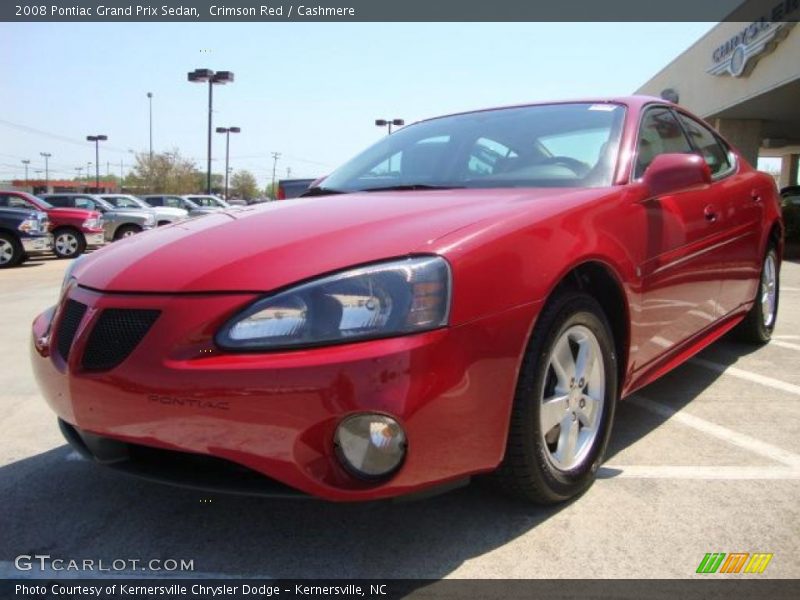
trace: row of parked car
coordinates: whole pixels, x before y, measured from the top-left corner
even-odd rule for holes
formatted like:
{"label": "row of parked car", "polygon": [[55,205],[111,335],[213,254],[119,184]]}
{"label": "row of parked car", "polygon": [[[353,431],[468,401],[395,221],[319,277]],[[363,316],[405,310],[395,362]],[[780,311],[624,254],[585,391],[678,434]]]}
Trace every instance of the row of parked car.
{"label": "row of parked car", "polygon": [[31,256],[52,252],[59,258],[74,258],[86,251],[158,226],[231,208],[223,199],[210,195],[148,195],[139,197],[125,194],[102,194],[62,193],[35,195],[19,191],[0,191],[0,269],[16,266]]}

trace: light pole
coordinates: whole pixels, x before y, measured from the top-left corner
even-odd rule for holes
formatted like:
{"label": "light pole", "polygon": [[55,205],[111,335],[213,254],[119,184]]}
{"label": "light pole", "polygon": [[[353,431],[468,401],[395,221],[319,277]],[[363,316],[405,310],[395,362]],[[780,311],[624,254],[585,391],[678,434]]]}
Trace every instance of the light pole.
{"label": "light pole", "polygon": [[27,188],[29,178],[28,177],[28,171],[29,165],[32,161],[25,159],[21,161],[23,165],[24,163],[25,175],[25,184]]}
{"label": "light pole", "polygon": [[388,127],[388,134],[392,134],[392,126],[404,126],[404,119],[375,119],[375,125],[379,127]]}
{"label": "light pole", "polygon": [[276,170],[277,162],[281,155],[281,153],[277,152],[272,152],[273,163],[272,182],[272,188],[273,200],[277,199],[277,191],[275,187],[276,183]]}
{"label": "light pole", "polygon": [[49,158],[53,155],[50,153],[40,152],[40,156],[44,157],[45,163],[45,185],[46,193],[49,192]]}
{"label": "light pole", "polygon": [[211,194],[211,172],[212,150],[212,130],[213,90],[213,84],[223,85],[234,81],[234,76],[233,72],[227,71],[221,71],[215,72],[209,69],[196,69],[192,72],[188,72],[188,82],[208,83],[208,141],[207,164],[207,180],[206,193]]}
{"label": "light pole", "polygon": [[217,127],[215,132],[226,134],[226,143],[225,166],[224,195],[226,202],[228,198],[229,176],[230,169],[229,168],[229,153],[230,133],[240,133],[242,128],[236,127]]}
{"label": "light pole", "polygon": [[99,141],[105,141],[108,139],[106,135],[97,134],[99,135],[90,135],[86,137],[86,140],[95,143],[96,151],[96,159],[95,164],[96,170],[95,189],[95,193],[100,193],[99,182]]}
{"label": "light pole", "polygon": [[152,108],[152,104],[153,92],[147,92],[147,97],[149,101],[149,158],[151,162],[153,158],[153,129]]}

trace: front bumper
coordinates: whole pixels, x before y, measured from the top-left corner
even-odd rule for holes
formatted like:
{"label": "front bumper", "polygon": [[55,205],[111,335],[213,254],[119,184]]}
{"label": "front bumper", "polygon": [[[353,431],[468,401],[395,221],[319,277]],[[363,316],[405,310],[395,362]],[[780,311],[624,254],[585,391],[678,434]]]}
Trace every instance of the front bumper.
{"label": "front bumper", "polygon": [[29,236],[21,237],[21,242],[24,252],[28,254],[40,254],[52,250],[53,246],[53,234],[43,234],[45,235],[33,236]]}
{"label": "front bumper", "polygon": [[[45,398],[60,418],[79,433],[142,447],[216,457],[250,469],[295,490],[331,500],[370,500],[414,493],[495,468],[502,459],[519,360],[538,304],[531,304],[463,325],[411,336],[288,352],[233,354],[220,351],[213,344],[213,334],[234,313],[256,298],[251,294],[209,295],[145,295],[103,294],[73,286],[67,297],[86,306],[66,362],[57,348],[63,308],[43,313],[34,321],[32,352],[34,371]],[[390,413],[402,423],[408,438],[408,453],[401,469],[387,481],[375,483],[356,480],[339,465],[333,445],[335,427],[343,417],[364,410]],[[114,308],[160,310],[157,320],[124,361],[109,371],[89,371],[81,363],[93,330],[104,311]]]}
{"label": "front bumper", "polygon": [[86,242],[88,248],[97,248],[102,246],[106,244],[105,235],[103,232],[86,232],[84,235]]}

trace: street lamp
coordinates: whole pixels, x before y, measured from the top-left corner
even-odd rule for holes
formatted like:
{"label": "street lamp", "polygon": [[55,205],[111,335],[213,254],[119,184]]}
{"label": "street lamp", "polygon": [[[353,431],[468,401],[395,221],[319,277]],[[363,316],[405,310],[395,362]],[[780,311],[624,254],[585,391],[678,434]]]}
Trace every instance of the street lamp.
{"label": "street lamp", "polygon": [[278,199],[278,192],[276,188],[276,172],[277,162],[281,155],[281,153],[277,152],[272,152],[273,163],[272,178],[272,190],[273,200]]}
{"label": "street lamp", "polygon": [[108,139],[106,135],[90,135],[86,137],[86,140],[95,143],[96,151],[96,159],[95,164],[96,168],[95,193],[100,193],[99,180],[99,141],[105,141]]}
{"label": "street lamp", "polygon": [[45,188],[46,192],[49,192],[49,159],[53,154],[49,153],[40,152],[40,156],[44,157],[45,163]]}
{"label": "street lamp", "polygon": [[392,134],[392,126],[404,126],[404,119],[375,119],[375,125],[379,127],[388,127],[388,134]]}
{"label": "street lamp", "polygon": [[152,108],[152,104],[153,92],[147,92],[147,97],[149,101],[149,158],[151,162],[153,158],[153,131]]}
{"label": "street lamp", "polygon": [[24,163],[25,175],[25,184],[27,188],[28,182],[28,171],[29,165],[32,161],[25,159],[21,161],[23,165]]}
{"label": "street lamp", "polygon": [[242,128],[236,127],[217,127],[215,132],[226,134],[226,143],[225,166],[224,198],[227,202],[228,196],[229,168],[229,153],[230,133],[240,133]]}
{"label": "street lamp", "polygon": [[206,193],[211,194],[211,172],[212,150],[212,121],[213,99],[213,84],[223,85],[234,81],[234,76],[233,72],[227,71],[221,71],[215,72],[209,69],[195,69],[195,71],[188,73],[187,77],[189,82],[203,83],[208,82],[208,140],[207,173],[207,180]]}

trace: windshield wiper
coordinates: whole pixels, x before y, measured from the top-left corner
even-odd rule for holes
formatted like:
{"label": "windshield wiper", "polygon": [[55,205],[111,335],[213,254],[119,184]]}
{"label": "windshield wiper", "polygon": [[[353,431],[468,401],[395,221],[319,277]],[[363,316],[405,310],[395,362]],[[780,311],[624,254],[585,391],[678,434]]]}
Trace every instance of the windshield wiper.
{"label": "windshield wiper", "polygon": [[463,189],[464,186],[444,185],[414,184],[400,184],[396,185],[370,188],[363,189],[358,191],[365,192],[394,191],[412,191],[435,190]]}
{"label": "windshield wiper", "polygon": [[306,197],[319,196],[349,193],[342,190],[338,190],[330,188],[320,187],[313,187],[308,189],[298,197]]}

